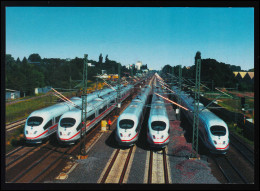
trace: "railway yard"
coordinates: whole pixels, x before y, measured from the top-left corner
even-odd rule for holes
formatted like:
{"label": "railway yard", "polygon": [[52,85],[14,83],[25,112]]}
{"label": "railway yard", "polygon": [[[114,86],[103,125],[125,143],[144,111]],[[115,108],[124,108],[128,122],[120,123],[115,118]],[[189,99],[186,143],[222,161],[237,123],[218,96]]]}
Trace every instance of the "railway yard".
{"label": "railway yard", "polygon": [[[254,151],[252,147],[248,145],[229,131],[229,148],[226,154],[212,154],[204,144],[200,141],[199,143],[198,158],[192,158],[192,126],[184,115],[181,115],[180,121],[176,119],[175,107],[169,102],[165,100],[164,101],[169,119],[169,143],[164,148],[157,148],[151,147],[147,140],[147,135],[148,121],[151,108],[147,106],[142,120],[139,136],[137,142],[132,146],[120,146],[116,140],[117,118],[122,113],[141,90],[140,86],[148,85],[153,86],[156,76],[154,75],[149,77],[142,83],[135,85],[134,90],[122,103],[118,114],[116,108],[106,115],[102,120],[112,120],[110,129],[102,130],[101,125],[101,121],[94,126],[81,140],[71,145],[61,145],[57,139],[56,133],[52,134],[49,138],[40,144],[24,143],[19,146],[5,155],[5,183],[79,183],[102,184],[143,184],[141,185],[154,184],[158,185],[167,184],[243,184],[251,185],[255,183],[255,170]],[[17,126],[24,125],[26,120],[24,119],[6,126],[6,134],[12,132]],[[82,141],[85,145],[86,156],[80,154]],[[148,97],[148,106],[151,105],[152,97],[152,92]]]}

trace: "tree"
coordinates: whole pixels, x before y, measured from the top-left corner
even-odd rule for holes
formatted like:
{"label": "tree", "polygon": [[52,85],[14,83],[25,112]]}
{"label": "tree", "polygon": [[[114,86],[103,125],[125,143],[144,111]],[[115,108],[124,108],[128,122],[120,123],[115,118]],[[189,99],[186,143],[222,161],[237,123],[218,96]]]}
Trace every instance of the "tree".
{"label": "tree", "polygon": [[106,55],[105,60],[106,65],[109,61],[108,56],[109,55]]}
{"label": "tree", "polygon": [[35,53],[33,54],[31,54],[28,58],[29,62],[41,62],[41,58],[39,54]]}
{"label": "tree", "polygon": [[99,64],[102,64],[103,62],[103,58],[101,53],[99,56]]}

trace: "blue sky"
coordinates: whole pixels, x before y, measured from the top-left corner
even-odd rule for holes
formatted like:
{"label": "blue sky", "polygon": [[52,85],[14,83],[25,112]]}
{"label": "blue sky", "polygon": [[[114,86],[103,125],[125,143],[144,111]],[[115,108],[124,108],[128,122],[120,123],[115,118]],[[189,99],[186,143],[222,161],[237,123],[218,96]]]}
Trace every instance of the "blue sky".
{"label": "blue sky", "polygon": [[254,68],[254,8],[247,7],[243,8],[213,7],[215,8],[183,7],[6,7],[6,53],[11,54],[16,59],[26,57],[33,53],[37,53],[43,58],[72,58],[79,57],[83,58],[85,54],[89,54],[88,58],[97,61],[101,52],[104,58],[107,54],[109,59],[117,61],[124,65],[132,64],[138,61],[148,65],[148,68],[156,69],[160,69],[167,64],[174,66],[180,64],[183,66],[193,66],[196,52],[200,50],[202,58],[213,58],[220,62],[224,62],[233,65],[241,66],[242,69],[246,70]]}

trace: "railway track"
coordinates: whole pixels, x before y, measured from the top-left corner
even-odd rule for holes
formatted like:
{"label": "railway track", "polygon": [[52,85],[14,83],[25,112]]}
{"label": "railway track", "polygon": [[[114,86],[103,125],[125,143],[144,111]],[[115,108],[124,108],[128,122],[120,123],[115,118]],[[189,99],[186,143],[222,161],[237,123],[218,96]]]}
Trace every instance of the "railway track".
{"label": "railway track", "polygon": [[169,184],[170,182],[169,177],[169,173],[166,155],[166,148],[162,149],[164,150],[156,151],[148,151],[150,152],[149,161],[148,177],[147,182],[149,184]]}
{"label": "railway track", "polygon": [[22,125],[24,125],[26,121],[26,118],[24,118],[10,123],[8,124],[6,124],[6,131],[8,132],[13,130],[21,126]]}
{"label": "railway track", "polygon": [[[61,147],[54,140],[54,143],[49,143],[43,144],[38,147],[29,148],[29,147],[21,146],[10,152],[6,156],[6,182],[17,183],[29,183],[40,182],[49,174],[60,164],[70,160],[69,157],[75,157],[81,147],[81,141],[72,146]],[[97,135],[100,129],[100,123],[98,123],[93,129],[86,134],[85,139],[80,140],[86,143],[85,148],[90,148],[97,138],[96,134]],[[125,109],[130,102],[127,102],[131,96],[124,101],[121,112]],[[112,114],[110,113],[108,116]]]}
{"label": "railway track", "polygon": [[107,163],[106,170],[105,170],[103,175],[101,175],[101,180],[99,180],[99,183],[120,183],[118,184],[126,183],[127,177],[127,172],[130,160],[133,156],[132,154],[134,149],[135,152],[136,146],[134,146],[127,149],[116,149],[113,154],[113,156],[109,162]]}
{"label": "railway track", "polygon": [[6,170],[7,170],[20,161],[24,159],[22,158],[28,157],[35,152],[40,149],[47,145],[47,143],[43,144],[38,146],[32,147],[21,146],[11,152],[7,154],[6,155]]}
{"label": "railway track", "polygon": [[[127,183],[127,180],[129,172],[131,167],[131,163],[135,152],[136,147],[135,145],[127,149],[115,149],[105,169],[101,175],[99,180],[98,183],[119,183],[117,184]],[[148,174],[147,183],[150,184],[156,184],[160,183],[164,184],[168,184],[170,183],[169,178],[169,174],[166,156],[166,152],[164,148],[163,150],[155,152],[156,151],[147,151],[149,154],[149,166],[147,176]]]}
{"label": "railway track", "polygon": [[226,179],[226,183],[241,183],[248,184],[250,183],[236,166],[230,160],[227,156],[213,156],[212,158],[215,163],[225,178]]}
{"label": "railway track", "polygon": [[230,135],[231,135],[230,137],[231,141],[230,139],[230,145],[233,146],[236,150],[238,152],[253,166],[254,166],[254,151],[250,148],[247,146],[240,140],[234,135],[231,132]]}
{"label": "railway track", "polygon": [[[22,154],[23,161],[20,155],[19,159],[19,163],[14,160],[16,163],[16,165],[12,165],[12,167],[6,169],[6,182],[17,183],[25,183],[23,182],[29,183],[40,182],[50,173],[62,162],[70,161],[69,157],[72,157],[72,159],[75,159],[81,145],[81,142],[79,142],[74,145],[61,147],[57,145],[54,145],[49,143],[44,146],[40,145],[41,149],[33,148],[25,153]],[[98,126],[97,124],[91,131],[87,133],[85,137],[86,147],[90,147],[93,142],[98,138],[96,135],[100,128],[100,122]],[[28,160],[28,153],[31,153],[30,160]],[[18,168],[20,173],[16,173]]]}

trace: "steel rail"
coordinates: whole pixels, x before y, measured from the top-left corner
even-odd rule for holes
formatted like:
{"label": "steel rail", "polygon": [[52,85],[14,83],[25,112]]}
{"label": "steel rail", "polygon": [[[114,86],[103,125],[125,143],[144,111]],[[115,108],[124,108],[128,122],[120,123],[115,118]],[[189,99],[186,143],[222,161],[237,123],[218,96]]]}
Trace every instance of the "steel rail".
{"label": "steel rail", "polygon": [[32,169],[40,163],[45,159],[51,155],[48,154],[52,154],[50,153],[54,152],[54,150],[49,150],[44,156],[35,162],[33,163],[23,171],[19,174],[13,179],[12,178],[11,183],[15,183],[15,182],[23,177]]}
{"label": "steel rail", "polygon": [[128,154],[127,159],[126,159],[124,167],[119,180],[119,184],[122,184],[124,177],[128,166],[128,162],[129,163],[133,148],[134,147],[131,147]]}
{"label": "steel rail", "polygon": [[249,183],[246,179],[241,173],[233,164],[225,155],[226,162],[227,160],[228,162],[231,166],[236,172],[243,181],[244,183],[248,184]]}
{"label": "steel rail", "polygon": [[27,119],[28,118],[24,118],[20,119],[16,121],[11,122],[5,125],[5,126],[9,126],[13,124]]}
{"label": "steel rail", "polygon": [[167,165],[166,154],[165,147],[163,150],[163,158],[164,170],[164,174],[165,184],[169,184],[168,171]]}
{"label": "steel rail", "polygon": [[239,153],[252,165],[254,166],[254,161],[253,161],[242,151],[241,150],[238,146],[231,142],[229,143],[233,146],[234,146]]}
{"label": "steel rail", "polygon": [[6,158],[13,154],[13,153],[17,152],[23,148],[25,147],[23,146],[19,146],[21,147],[18,147],[15,149],[6,154],[5,158],[6,156]]}
{"label": "steel rail", "polygon": [[7,164],[6,165],[7,168],[9,166],[18,160],[24,157],[29,153],[33,151],[39,147],[33,147],[33,148],[19,156],[13,160],[11,161]]}
{"label": "steel rail", "polygon": [[223,169],[217,161],[215,157],[212,157],[212,158],[217,166],[220,170],[226,179],[229,184],[231,181],[229,177],[227,175]]}
{"label": "steel rail", "polygon": [[230,133],[231,136],[244,146],[249,152],[254,153],[254,151],[246,145],[240,140],[232,133]]}
{"label": "steel rail", "polygon": [[106,180],[110,171],[111,170],[114,163],[119,153],[120,149],[117,149],[116,152],[113,157],[104,175],[101,181],[101,183],[105,183]]}
{"label": "steel rail", "polygon": [[6,127],[6,131],[10,131],[19,127],[20,126],[25,124],[25,121],[17,124],[16,124],[9,126],[11,127]]}
{"label": "steel rail", "polygon": [[59,161],[57,160],[60,160],[66,153],[67,155],[67,152],[72,148],[69,148],[64,152],[55,160],[50,164],[43,170],[42,170],[40,174],[39,174],[29,182],[32,183],[36,180],[42,175],[50,168],[55,164]]}
{"label": "steel rail", "polygon": [[153,163],[152,165],[153,161],[153,151],[150,151],[150,158],[149,163],[148,178],[148,184],[151,184],[152,182],[152,167]]}

